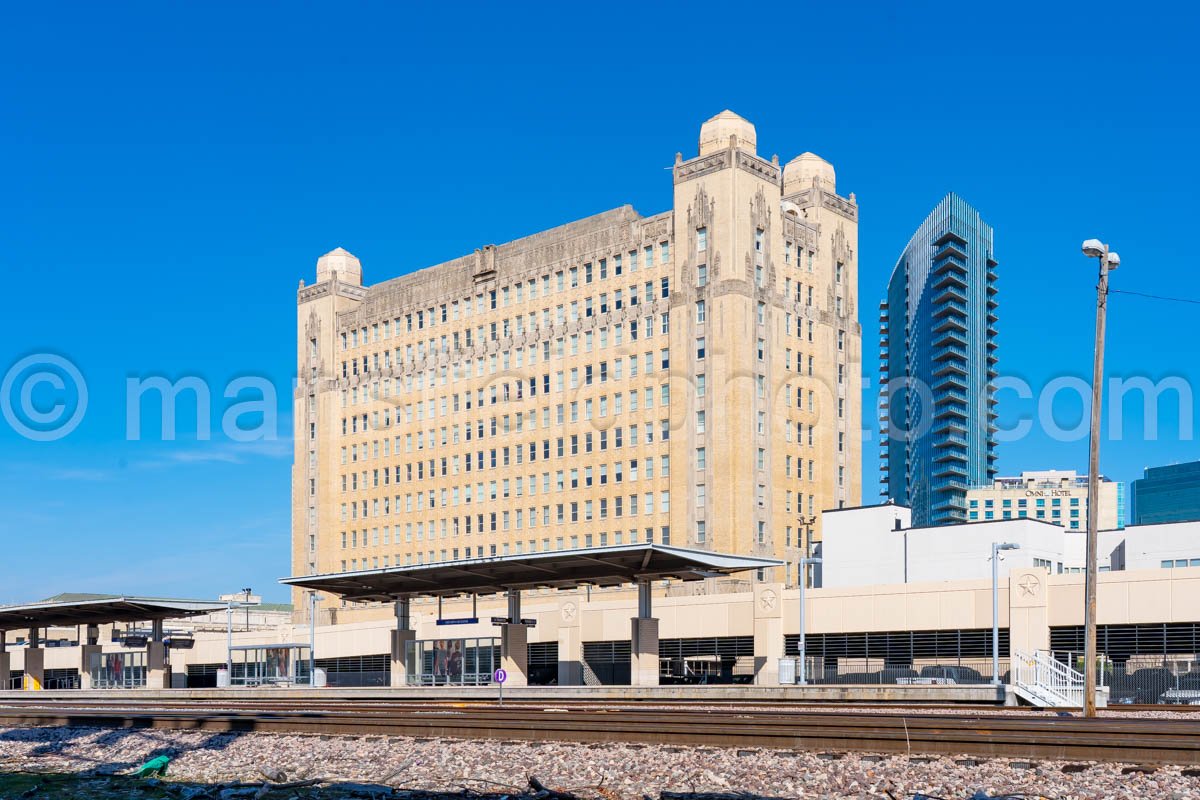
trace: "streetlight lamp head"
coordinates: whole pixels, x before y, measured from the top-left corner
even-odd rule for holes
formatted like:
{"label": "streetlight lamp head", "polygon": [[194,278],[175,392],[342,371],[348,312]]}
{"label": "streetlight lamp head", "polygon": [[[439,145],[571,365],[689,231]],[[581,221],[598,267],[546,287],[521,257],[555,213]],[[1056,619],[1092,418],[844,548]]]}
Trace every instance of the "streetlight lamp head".
{"label": "streetlight lamp head", "polygon": [[1108,270],[1114,270],[1118,268],[1121,262],[1120,256],[1115,252],[1110,252],[1107,257]]}
{"label": "streetlight lamp head", "polygon": [[996,546],[998,550],[1016,550],[1020,549],[1020,545],[1016,543],[1001,543]]}
{"label": "streetlight lamp head", "polygon": [[1097,239],[1088,239],[1082,243],[1082,252],[1089,257],[1101,257],[1104,253],[1104,244]]}

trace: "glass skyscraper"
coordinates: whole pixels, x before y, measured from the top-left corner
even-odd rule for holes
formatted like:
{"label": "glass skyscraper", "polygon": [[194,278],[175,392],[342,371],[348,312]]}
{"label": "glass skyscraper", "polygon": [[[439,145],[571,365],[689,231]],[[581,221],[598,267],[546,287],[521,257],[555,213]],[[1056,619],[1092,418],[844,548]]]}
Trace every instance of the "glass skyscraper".
{"label": "glass skyscraper", "polygon": [[993,231],[974,208],[952,193],[938,204],[913,235],[894,267],[885,300],[880,304],[881,342],[881,451],[882,495],[911,508],[913,526],[949,524],[966,521],[966,490],[971,486],[990,483],[995,475],[995,401],[992,382],[996,376],[996,262],[993,256]]}
{"label": "glass skyscraper", "polygon": [[1200,461],[1146,468],[1142,478],[1132,482],[1132,524],[1141,525],[1196,520],[1200,519]]}

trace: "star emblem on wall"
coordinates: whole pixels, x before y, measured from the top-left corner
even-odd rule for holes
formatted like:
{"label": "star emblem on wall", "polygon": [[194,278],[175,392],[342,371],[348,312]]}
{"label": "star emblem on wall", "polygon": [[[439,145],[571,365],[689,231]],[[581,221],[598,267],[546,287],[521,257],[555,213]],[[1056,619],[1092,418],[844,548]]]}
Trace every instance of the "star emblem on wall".
{"label": "star emblem on wall", "polygon": [[775,608],[778,598],[776,592],[770,589],[762,591],[759,597],[759,604],[761,609],[765,611],[769,611]]}

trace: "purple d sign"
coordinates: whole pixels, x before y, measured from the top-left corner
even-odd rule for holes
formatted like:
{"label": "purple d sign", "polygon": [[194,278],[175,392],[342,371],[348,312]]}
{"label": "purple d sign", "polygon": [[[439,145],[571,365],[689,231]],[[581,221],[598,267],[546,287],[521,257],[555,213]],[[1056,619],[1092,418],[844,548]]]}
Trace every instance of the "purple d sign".
{"label": "purple d sign", "polygon": [[498,669],[494,671],[493,679],[495,683],[502,684],[506,681],[507,677],[507,672],[503,669]]}

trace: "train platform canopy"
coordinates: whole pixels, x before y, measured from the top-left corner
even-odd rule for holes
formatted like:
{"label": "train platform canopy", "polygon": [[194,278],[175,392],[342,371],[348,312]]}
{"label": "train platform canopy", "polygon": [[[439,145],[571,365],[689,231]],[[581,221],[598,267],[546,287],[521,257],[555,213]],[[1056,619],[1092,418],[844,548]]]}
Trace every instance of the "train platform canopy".
{"label": "train platform canopy", "polygon": [[546,587],[565,589],[586,585],[613,586],[648,580],[671,579],[690,581],[726,576],[734,573],[782,566],[783,562],[768,558],[731,555],[657,544],[637,544],[492,557],[350,572],[284,578],[279,582],[295,587],[329,593],[351,601],[388,601],[421,596],[444,597],[472,594],[480,595]]}
{"label": "train platform canopy", "polygon": [[161,619],[174,619],[205,614],[226,609],[227,604],[222,602],[163,598],[151,598],[111,595],[61,595],[49,600],[23,605],[0,606],[0,631],[127,622],[149,621]]}

